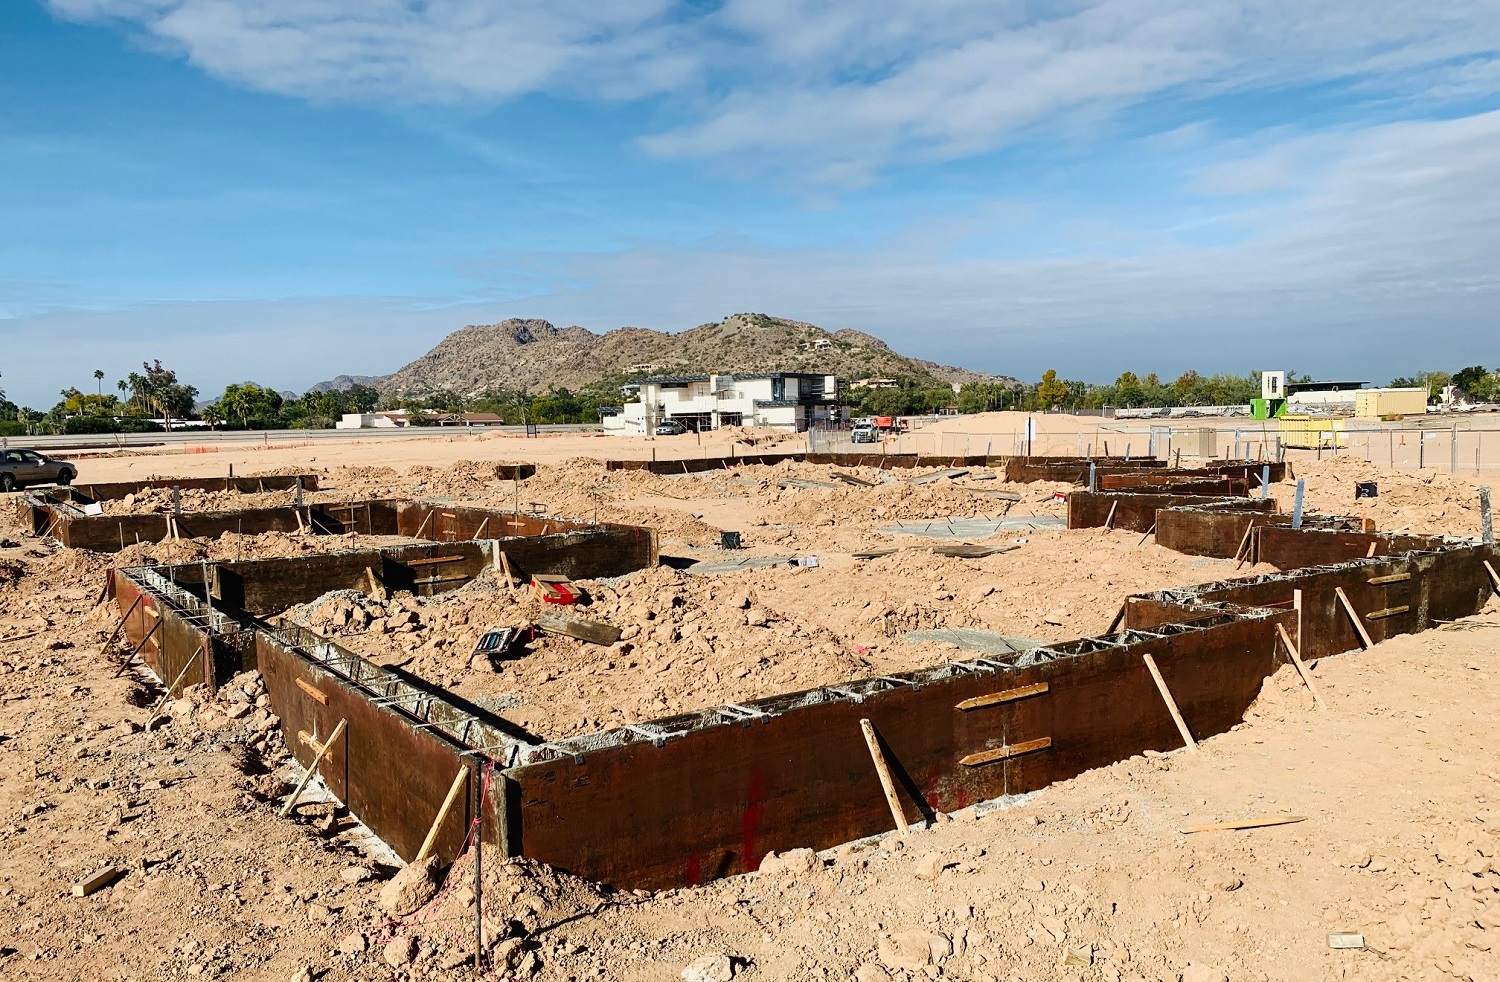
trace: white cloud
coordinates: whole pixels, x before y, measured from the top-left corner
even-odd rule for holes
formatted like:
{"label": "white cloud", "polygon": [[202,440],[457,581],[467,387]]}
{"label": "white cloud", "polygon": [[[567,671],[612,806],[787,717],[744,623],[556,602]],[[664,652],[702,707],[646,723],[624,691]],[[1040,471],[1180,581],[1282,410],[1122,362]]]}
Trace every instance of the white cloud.
{"label": "white cloud", "polygon": [[665,156],[745,158],[838,181],[858,181],[891,159],[960,156],[993,147],[1029,127],[1051,124],[1072,111],[1097,111],[1163,94],[1188,96],[1341,79],[1405,98],[1453,98],[1475,94],[1494,74],[1494,54],[1500,47],[1500,1],[1484,0],[1438,8],[1412,0],[1272,0],[1247,7],[1236,0],[1086,0],[1042,6],[1010,0],[878,0],[857,4],[827,0],[729,0],[713,10],[675,0],[158,0],[47,0],[55,13],[75,20],[121,22],[215,75],[267,90],[310,99],[371,102],[502,101],[534,91],[587,98],[666,97],[675,124],[641,139],[647,151]]}

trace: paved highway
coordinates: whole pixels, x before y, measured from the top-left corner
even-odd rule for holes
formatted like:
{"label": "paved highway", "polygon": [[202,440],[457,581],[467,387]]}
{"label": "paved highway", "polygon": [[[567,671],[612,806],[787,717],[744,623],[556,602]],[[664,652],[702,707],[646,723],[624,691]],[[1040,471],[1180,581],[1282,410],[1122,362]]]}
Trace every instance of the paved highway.
{"label": "paved highway", "polygon": [[[27,447],[46,452],[58,452],[172,445],[223,445],[300,442],[327,440],[375,440],[382,439],[450,437],[458,433],[497,433],[509,436],[525,436],[528,429],[522,425],[510,426],[458,427],[445,426],[368,429],[353,430],[313,429],[240,431],[180,430],[169,433],[147,433],[59,436],[27,436],[0,438],[0,446]],[[603,432],[598,424],[544,424],[536,426],[537,433],[572,433]]]}

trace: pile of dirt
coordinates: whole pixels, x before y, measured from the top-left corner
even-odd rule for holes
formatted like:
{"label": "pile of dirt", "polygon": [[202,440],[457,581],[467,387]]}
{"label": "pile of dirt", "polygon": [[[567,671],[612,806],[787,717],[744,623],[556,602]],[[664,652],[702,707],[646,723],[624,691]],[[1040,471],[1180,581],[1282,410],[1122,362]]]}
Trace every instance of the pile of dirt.
{"label": "pile of dirt", "polygon": [[[1431,470],[1413,471],[1390,471],[1350,454],[1315,461],[1298,462],[1276,494],[1284,510],[1292,508],[1298,478],[1305,480],[1304,504],[1308,510],[1337,515],[1368,515],[1380,530],[1468,536],[1477,536],[1481,530],[1478,496],[1479,480]],[[1376,482],[1379,492],[1377,498],[1355,500],[1355,483]]]}
{"label": "pile of dirt", "polygon": [[[876,675],[929,667],[959,656],[951,644],[906,642],[905,632],[942,627],[977,627],[1044,641],[1059,641],[1104,632],[1126,593],[1215,579],[1233,570],[1233,562],[1182,556],[1124,532],[1047,530],[1034,533],[1017,551],[975,560],[937,556],[918,548],[860,563],[840,555],[815,568],[771,566],[718,575],[693,575],[662,566],[605,582],[582,582],[587,602],[566,612],[619,627],[622,640],[609,647],[529,630],[551,608],[529,589],[506,590],[489,570],[460,589],[429,598],[401,594],[382,600],[348,590],[332,592],[288,613],[288,617],[382,665],[402,668],[488,706],[540,736],[556,738]],[[473,652],[482,634],[505,627],[521,628],[532,639],[510,659],[497,663]]]}

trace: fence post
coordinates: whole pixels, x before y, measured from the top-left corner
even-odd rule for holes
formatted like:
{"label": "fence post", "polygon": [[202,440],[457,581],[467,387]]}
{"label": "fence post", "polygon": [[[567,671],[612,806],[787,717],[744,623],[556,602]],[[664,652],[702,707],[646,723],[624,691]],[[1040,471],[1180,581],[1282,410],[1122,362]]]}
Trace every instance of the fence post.
{"label": "fence post", "polygon": [[1456,475],[1457,471],[1458,454],[1457,439],[1457,426],[1455,422],[1452,426],[1450,445],[1450,473]]}

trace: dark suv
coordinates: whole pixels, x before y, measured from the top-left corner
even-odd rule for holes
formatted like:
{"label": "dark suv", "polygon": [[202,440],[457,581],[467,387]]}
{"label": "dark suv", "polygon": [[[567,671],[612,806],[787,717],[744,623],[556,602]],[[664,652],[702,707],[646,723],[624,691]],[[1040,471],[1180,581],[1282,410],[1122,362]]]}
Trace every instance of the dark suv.
{"label": "dark suv", "polygon": [[30,450],[4,449],[0,451],[0,491],[9,492],[28,485],[52,483],[68,486],[77,476],[76,468],[70,462],[55,460]]}

